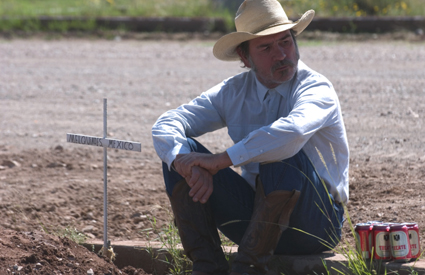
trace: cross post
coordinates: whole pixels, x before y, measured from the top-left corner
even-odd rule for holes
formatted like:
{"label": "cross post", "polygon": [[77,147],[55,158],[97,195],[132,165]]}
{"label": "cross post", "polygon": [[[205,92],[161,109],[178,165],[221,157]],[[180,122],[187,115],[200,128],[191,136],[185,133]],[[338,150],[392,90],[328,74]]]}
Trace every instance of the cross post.
{"label": "cross post", "polygon": [[67,142],[80,144],[85,145],[90,145],[94,146],[103,147],[104,157],[103,161],[104,167],[103,171],[104,173],[104,199],[103,203],[104,207],[104,243],[103,247],[104,251],[109,249],[110,245],[108,241],[107,227],[108,223],[107,215],[107,208],[108,204],[107,195],[107,149],[111,148],[132,151],[136,151],[141,152],[141,144],[136,142],[113,139],[107,139],[107,100],[105,97],[103,100],[103,137],[98,137],[76,134],[67,133]]}

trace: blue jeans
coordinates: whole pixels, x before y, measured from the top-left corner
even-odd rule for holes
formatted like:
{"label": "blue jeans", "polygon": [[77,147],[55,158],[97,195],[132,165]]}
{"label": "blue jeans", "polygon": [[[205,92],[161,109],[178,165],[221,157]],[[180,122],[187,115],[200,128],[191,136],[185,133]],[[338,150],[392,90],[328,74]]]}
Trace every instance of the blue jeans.
{"label": "blue jeans", "polygon": [[[275,254],[313,254],[328,250],[337,245],[341,237],[344,210],[342,205],[334,201],[332,195],[328,193],[310,161],[302,150],[294,156],[283,161],[260,165],[260,171],[259,176],[263,184],[264,190],[266,195],[276,190],[298,190],[301,194],[290,218],[289,228],[283,232],[279,242],[275,250]],[[230,168],[225,168],[212,177],[214,189],[209,201],[211,205],[217,228],[227,237],[236,244],[240,243],[251,218],[254,208],[255,190],[237,173]],[[171,195],[173,189],[177,182],[183,179],[177,172],[168,170],[168,166],[163,162],[163,171],[167,194]],[[210,153],[207,149],[194,139],[187,138],[193,152]]]}

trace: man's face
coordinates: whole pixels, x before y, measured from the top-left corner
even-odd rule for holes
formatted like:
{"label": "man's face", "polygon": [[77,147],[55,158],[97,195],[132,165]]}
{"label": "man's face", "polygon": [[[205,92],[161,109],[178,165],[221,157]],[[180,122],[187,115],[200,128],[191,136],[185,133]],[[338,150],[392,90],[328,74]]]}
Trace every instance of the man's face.
{"label": "man's face", "polygon": [[283,32],[254,39],[249,41],[249,52],[248,56],[244,56],[239,49],[238,52],[246,67],[250,68],[255,72],[258,79],[262,84],[269,88],[274,88],[286,81],[291,79],[296,74],[299,56],[296,47],[295,43],[289,30]]}

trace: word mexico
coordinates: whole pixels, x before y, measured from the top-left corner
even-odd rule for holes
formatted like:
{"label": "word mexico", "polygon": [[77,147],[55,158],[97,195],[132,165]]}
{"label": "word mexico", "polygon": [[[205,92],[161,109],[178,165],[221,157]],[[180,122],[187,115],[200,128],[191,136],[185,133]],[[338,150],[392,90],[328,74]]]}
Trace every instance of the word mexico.
{"label": "word mexico", "polygon": [[119,140],[113,139],[96,137],[83,135],[73,134],[67,134],[67,142],[79,144],[96,146],[100,147],[118,149],[132,151],[136,151],[141,152],[141,144],[136,142]]}

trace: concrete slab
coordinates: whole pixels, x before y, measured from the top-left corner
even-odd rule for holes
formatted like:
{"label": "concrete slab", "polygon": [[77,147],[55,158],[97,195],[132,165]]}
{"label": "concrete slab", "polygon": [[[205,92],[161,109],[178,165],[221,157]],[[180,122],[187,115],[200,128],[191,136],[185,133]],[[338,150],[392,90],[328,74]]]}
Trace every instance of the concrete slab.
{"label": "concrete slab", "polygon": [[[292,256],[288,255],[277,255],[273,257],[269,265],[270,269],[267,275],[304,275],[335,274],[339,275],[344,274],[350,274],[347,268],[348,262],[345,256],[329,252],[313,255]],[[120,268],[127,266],[132,266],[136,268],[143,268],[146,272],[159,275],[164,275],[169,273],[168,271],[171,266],[169,263],[170,255],[159,242],[144,242],[119,241],[111,243],[117,259],[113,262]],[[374,262],[375,270],[379,270],[382,275],[386,269],[388,275],[392,271],[396,271],[398,275],[411,275],[413,270],[420,274],[425,274],[425,260],[422,259],[415,262],[404,263],[388,262]],[[99,240],[91,240],[83,245],[90,250],[97,253],[103,245],[103,241]],[[231,263],[237,251],[237,247],[225,247],[225,251],[229,254]],[[176,248],[181,250],[181,247]]]}

